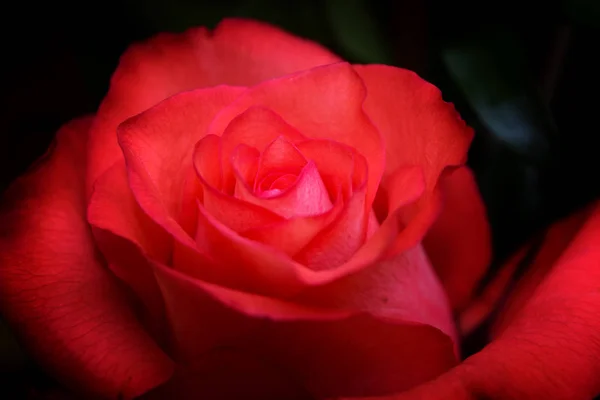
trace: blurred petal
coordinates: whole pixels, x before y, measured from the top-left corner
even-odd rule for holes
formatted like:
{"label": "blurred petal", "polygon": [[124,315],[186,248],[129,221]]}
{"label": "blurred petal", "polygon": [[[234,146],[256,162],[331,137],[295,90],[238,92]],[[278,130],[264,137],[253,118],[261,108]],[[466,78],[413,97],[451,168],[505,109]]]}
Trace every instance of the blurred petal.
{"label": "blurred petal", "polygon": [[7,194],[8,203],[3,208],[0,242],[0,304],[3,314],[16,330],[30,351],[44,367],[70,386],[87,394],[112,398],[133,398],[164,382],[172,373],[172,363],[145,332],[135,318],[116,281],[100,262],[89,227],[85,220],[85,147],[90,120],[78,120],[64,127],[57,135],[57,146],[50,158],[36,170],[17,180]]}
{"label": "blurred petal", "polygon": [[145,42],[132,46],[122,57],[118,68],[112,78],[109,92],[103,101],[93,126],[88,147],[90,163],[87,179],[88,195],[96,179],[122,155],[117,143],[116,127],[127,119],[151,107],[172,95],[197,88],[214,86],[222,84],[248,86],[273,78],[325,64],[339,62],[339,58],[317,44],[291,35],[277,28],[260,22],[237,19],[225,19],[211,32],[204,28],[193,28],[182,34],[161,34]]}
{"label": "blurred petal", "polygon": [[519,279],[511,292],[508,300],[501,310],[492,328],[492,334],[496,336],[500,335],[512,322],[519,314],[521,310],[535,293],[539,285],[543,283],[547,275],[551,274],[553,269],[557,267],[557,261],[568,248],[590,215],[593,210],[589,207],[560,221],[551,226],[545,234],[542,246],[538,251],[535,258],[527,268],[527,272]]}
{"label": "blurred petal", "polygon": [[443,202],[441,214],[426,235],[423,244],[434,267],[443,284],[453,309],[463,308],[469,300],[475,287],[487,269],[491,260],[491,234],[485,207],[479,193],[475,179],[469,168],[464,166],[442,176],[441,183]]}

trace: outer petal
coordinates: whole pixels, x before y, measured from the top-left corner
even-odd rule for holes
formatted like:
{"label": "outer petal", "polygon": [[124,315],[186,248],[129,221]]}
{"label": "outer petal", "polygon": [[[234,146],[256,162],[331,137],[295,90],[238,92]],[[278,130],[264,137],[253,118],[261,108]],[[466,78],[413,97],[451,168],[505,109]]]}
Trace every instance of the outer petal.
{"label": "outer petal", "polygon": [[359,272],[342,278],[329,284],[309,289],[301,294],[296,300],[304,304],[312,304],[321,307],[367,311],[372,314],[381,317],[430,325],[443,332],[457,343],[457,339],[451,312],[444,291],[431,266],[421,246],[419,245],[411,249]]}
{"label": "outer petal", "polygon": [[473,133],[460,118],[452,105],[443,101],[439,90],[411,71],[383,65],[354,66],[366,85],[368,94],[364,106],[365,110],[379,130],[385,141],[386,159],[385,172],[386,176],[402,166],[415,165],[423,168],[428,187],[433,187],[445,166],[462,164],[466,159],[466,154],[472,139]]}
{"label": "outer petal", "polygon": [[113,398],[132,398],[165,381],[172,374],[172,364],[136,321],[114,278],[104,269],[96,253],[90,231],[85,219],[84,181],[85,175],[85,144],[90,120],[79,120],[65,127],[58,134],[56,148],[48,161],[37,170],[17,181],[8,192],[9,203],[3,211],[0,239],[0,306],[7,320],[13,324],[30,350],[46,368],[70,386],[87,393]]}
{"label": "outer petal", "polygon": [[[497,315],[490,329],[492,337],[496,336],[509,326],[512,321],[534,293],[536,288],[543,282],[543,278],[549,271],[574,238],[581,227],[589,216],[591,209],[587,208],[555,224],[544,234],[542,242],[535,238],[525,245],[506,262],[481,294],[470,302],[468,307],[460,313],[460,327],[463,334],[467,334],[478,326],[495,311]],[[520,270],[524,266],[527,270],[524,276],[520,276]]]}
{"label": "outer petal", "polygon": [[[193,280],[165,267],[157,266],[156,273],[165,297],[173,330],[174,350],[180,362],[193,370],[194,379],[184,391],[193,398],[218,398],[222,390],[231,390],[231,378],[242,384],[235,374],[244,371],[255,378],[252,386],[237,387],[238,398],[268,400],[296,398],[298,393],[308,393],[317,398],[335,395],[387,394],[407,388],[436,376],[453,365],[455,361],[450,340],[438,330],[427,326],[376,318],[367,314],[352,315],[344,312],[304,307],[282,301],[230,290]],[[210,358],[227,356],[229,368],[218,368],[218,375]],[[283,382],[292,392],[268,391],[273,387],[281,388]],[[211,372],[211,382],[201,378]]]}
{"label": "outer petal", "polygon": [[222,84],[249,86],[269,79],[316,66],[340,61],[338,57],[316,44],[293,36],[267,24],[245,20],[229,19],[224,21],[212,32],[202,28],[192,29],[183,34],[172,35],[164,34],[130,48],[121,59],[120,64],[112,79],[110,89],[98,112],[97,120],[94,124],[89,145],[90,166],[87,181],[89,194],[95,180],[121,156],[116,139],[116,127],[128,118],[143,111],[170,96],[183,91]]}
{"label": "outer petal", "polygon": [[525,275],[520,278],[511,292],[508,300],[501,310],[492,328],[492,334],[495,336],[501,334],[512,322],[516,318],[532,296],[536,293],[536,289],[543,283],[546,276],[552,273],[552,270],[557,266],[556,262],[570,245],[586,221],[589,217],[592,210],[587,208],[555,224],[549,228],[545,235],[543,244],[536,254],[535,258],[527,268]]}
{"label": "outer petal", "polygon": [[120,126],[118,136],[127,163],[129,184],[141,208],[157,223],[183,243],[194,243],[177,220],[181,214],[182,198],[188,173],[192,166],[192,156],[196,142],[205,136],[208,125],[218,111],[238,96],[244,89],[224,86],[214,88],[202,89],[172,97],[153,108],[129,120]]}
{"label": "outer petal", "polygon": [[479,193],[473,174],[468,167],[461,167],[442,177],[441,186],[443,201],[441,214],[426,235],[423,243],[429,257],[445,288],[452,307],[456,309],[464,307],[468,301],[475,287],[487,269],[491,258],[491,234],[484,205]]}
{"label": "outer petal", "polygon": [[501,335],[479,353],[469,358],[462,364],[432,382],[405,394],[389,397],[390,400],[437,399],[551,399],[556,400],[591,399],[600,393],[600,294],[598,290],[600,283],[600,246],[600,204],[596,203],[593,213],[568,247],[552,267],[525,306]]}
{"label": "outer petal", "polygon": [[147,257],[164,262],[171,257],[172,241],[167,232],[153,222],[139,207],[128,185],[125,162],[119,161],[105,172],[96,182],[93,194],[88,205],[88,221],[92,226],[96,242],[114,274],[125,282],[134,292],[142,304],[142,311],[145,323],[159,338],[164,330],[163,301]]}

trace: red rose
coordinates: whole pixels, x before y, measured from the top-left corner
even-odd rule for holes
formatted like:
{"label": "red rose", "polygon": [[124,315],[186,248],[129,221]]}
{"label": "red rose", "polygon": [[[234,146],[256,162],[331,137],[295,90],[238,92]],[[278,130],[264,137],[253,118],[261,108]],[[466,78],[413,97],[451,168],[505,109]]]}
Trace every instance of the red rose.
{"label": "red rose", "polygon": [[162,35],[125,53],[97,115],[68,124],[57,134],[57,146],[42,166],[15,182],[6,199],[0,242],[0,300],[3,313],[39,362],[75,391],[110,398],[132,398],[167,383],[148,395],[163,398],[248,399],[286,399],[371,396],[396,394],[433,379],[456,365],[459,359],[452,310],[464,309],[489,260],[489,235],[485,211],[470,171],[463,164],[473,134],[436,89],[409,71],[380,65],[352,66],[318,46],[257,22],[228,20],[211,33],[199,28],[180,35]]}

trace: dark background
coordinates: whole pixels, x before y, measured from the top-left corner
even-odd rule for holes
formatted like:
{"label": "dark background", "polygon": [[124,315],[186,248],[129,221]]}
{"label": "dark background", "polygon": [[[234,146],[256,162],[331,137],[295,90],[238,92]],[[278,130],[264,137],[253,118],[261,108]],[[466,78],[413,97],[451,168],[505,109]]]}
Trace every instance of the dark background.
{"label": "dark background", "polygon": [[[131,42],[145,39],[160,31],[182,31],[194,25],[214,26],[225,16],[243,16],[271,22],[301,36],[316,40],[350,61],[361,63],[385,63],[411,69],[441,88],[445,99],[454,103],[467,122],[477,130],[469,161],[476,174],[492,223],[496,264],[551,222],[591,201],[600,194],[598,145],[599,86],[600,0],[571,0],[536,2],[506,0],[485,2],[405,0],[390,1],[348,0],[312,0],[284,2],[277,0],[197,1],[187,0],[108,0],[101,2],[66,3],[59,0],[47,6],[24,2],[2,9],[0,96],[0,192],[44,153],[58,127],[74,117],[94,112],[107,90],[110,77],[118,63],[118,58]],[[47,391],[54,384],[24,356],[0,321],[0,385],[18,398]]]}

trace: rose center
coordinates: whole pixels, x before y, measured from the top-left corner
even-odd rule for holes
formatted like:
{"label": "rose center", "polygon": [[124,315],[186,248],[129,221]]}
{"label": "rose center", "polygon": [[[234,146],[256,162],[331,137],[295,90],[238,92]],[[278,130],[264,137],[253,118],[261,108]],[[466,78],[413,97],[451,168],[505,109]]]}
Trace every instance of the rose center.
{"label": "rose center", "polygon": [[273,172],[265,176],[258,184],[254,193],[257,197],[264,198],[270,198],[278,195],[293,185],[297,181],[298,177],[296,174]]}

